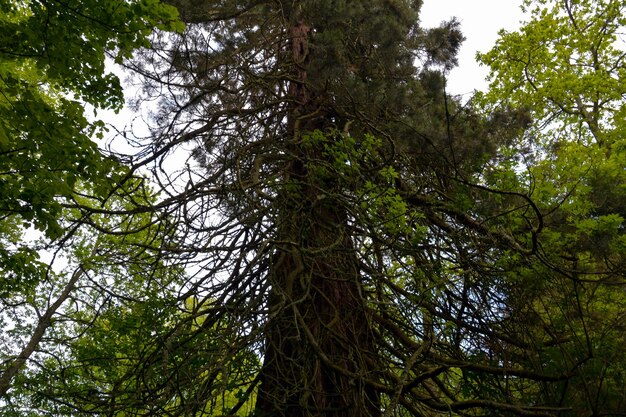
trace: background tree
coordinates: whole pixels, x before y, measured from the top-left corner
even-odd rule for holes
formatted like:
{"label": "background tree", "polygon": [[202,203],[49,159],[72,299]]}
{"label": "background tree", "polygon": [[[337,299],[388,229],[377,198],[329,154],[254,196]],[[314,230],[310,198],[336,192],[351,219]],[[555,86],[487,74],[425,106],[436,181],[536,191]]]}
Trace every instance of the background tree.
{"label": "background tree", "polygon": [[[572,415],[615,415],[624,411],[623,361],[624,261],[624,169],[623,137],[624,121],[624,47],[621,35],[624,28],[624,3],[610,1],[525,1],[531,19],[516,33],[503,32],[494,49],[478,58],[492,69],[489,93],[478,97],[480,103],[491,112],[498,109],[524,109],[533,120],[532,128],[515,140],[518,153],[506,152],[507,164],[516,168],[516,173],[503,175],[502,165],[493,166],[490,179],[499,187],[511,187],[533,199],[541,213],[541,232],[535,234],[537,262],[513,269],[516,279],[507,291],[508,303],[520,326],[532,332],[546,332],[547,338],[534,355],[524,358],[530,365],[544,369],[560,367],[574,376],[561,384],[537,387],[537,394],[542,401],[553,404],[567,404],[576,410]],[[537,228],[537,223],[514,221],[507,217],[507,227]]]}
{"label": "background tree", "polygon": [[[84,112],[86,102],[96,108],[119,109],[124,99],[118,79],[105,71],[105,53],[119,60],[129,56],[135,48],[147,45],[148,37],[156,26],[167,30],[182,27],[173,8],[149,1],[135,2],[100,1],[96,2],[0,1],[0,207],[0,324],[2,328],[2,340],[0,376],[0,405],[5,415],[26,415],[33,412],[21,400],[30,401],[31,391],[25,377],[46,359],[63,356],[65,343],[75,337],[86,323],[80,319],[80,314],[97,315],[109,290],[104,276],[95,278],[95,266],[107,253],[109,270],[114,269],[128,247],[118,238],[116,250],[106,242],[108,232],[123,234],[151,227],[154,218],[139,227],[133,220],[132,212],[105,221],[78,207],[115,211],[125,204],[120,202],[132,192],[136,203],[144,204],[151,199],[142,194],[146,190],[142,183],[133,179],[128,169],[98,149],[92,138],[101,137],[104,125],[100,121],[88,122]],[[131,250],[133,263],[140,263],[145,251]],[[153,233],[144,232],[146,246]]]}

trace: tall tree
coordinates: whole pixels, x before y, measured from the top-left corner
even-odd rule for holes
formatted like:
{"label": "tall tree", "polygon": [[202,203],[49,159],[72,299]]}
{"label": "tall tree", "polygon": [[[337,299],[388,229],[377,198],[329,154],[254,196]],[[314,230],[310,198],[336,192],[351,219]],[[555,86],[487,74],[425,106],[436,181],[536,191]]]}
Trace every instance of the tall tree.
{"label": "tall tree", "polygon": [[[544,415],[561,409],[523,401],[520,381],[536,384],[565,380],[568,375],[519,367],[520,363],[484,356],[483,345],[508,345],[531,351],[532,345],[504,321],[501,257],[533,252],[526,230],[517,236],[499,226],[500,207],[486,206],[498,192],[482,186],[482,167],[508,139],[527,124],[522,114],[484,120],[445,94],[445,72],[455,64],[455,55],[463,39],[455,20],[428,31],[417,26],[420,1],[371,0],[356,2],[313,0],[293,2],[242,0],[225,2],[173,1],[189,26],[183,36],[162,36],[159,43],[127,65],[145,77],[144,99],[158,101],[152,116],[153,130],[144,143],[150,155],[134,163],[148,167],[166,189],[168,207],[177,207],[179,234],[170,247],[197,269],[185,288],[199,298],[217,300],[211,320],[234,316],[243,342],[262,356],[263,365],[249,392],[257,391],[256,415],[336,416],[425,415],[441,412],[451,413],[492,412],[522,415]],[[496,391],[482,388],[486,379],[511,389]],[[192,144],[191,156],[181,162],[180,145]],[[513,192],[523,202],[527,196]]]}
{"label": "tall tree", "polygon": [[[620,6],[615,2],[579,3],[539,10],[520,38],[503,36],[498,49],[483,58],[499,76],[490,93],[465,106],[445,93],[445,76],[463,39],[456,20],[427,31],[418,25],[421,0],[302,0],[289,3],[275,0],[171,0],[189,26],[179,35],[150,29],[175,15],[157,2],[37,3],[8,6],[7,23],[32,29],[22,48],[35,38],[45,58],[51,33],[65,33],[57,25],[69,16],[78,22],[68,45],[96,39],[101,48],[81,50],[94,78],[65,80],[82,66],[60,54],[47,65],[37,58],[22,67],[18,58],[0,69],[35,77],[38,94],[61,92],[40,102],[66,103],[65,91],[86,95],[102,80],[101,52],[119,46],[123,58],[137,44],[146,47],[123,63],[142,78],[137,106],[148,102],[148,132],[122,132],[136,152],[107,159],[88,141],[88,123],[79,117],[80,142],[69,150],[89,148],[88,175],[75,180],[71,175],[81,167],[71,156],[59,175],[43,176],[36,183],[67,182],[66,194],[35,190],[22,172],[1,184],[26,188],[14,201],[37,195],[18,215],[8,210],[1,226],[6,230],[31,215],[36,225],[70,261],[66,272],[33,261],[36,251],[16,253],[5,269],[46,270],[31,287],[4,285],[3,312],[21,320],[31,310],[34,323],[14,321],[25,345],[5,355],[1,382],[9,394],[0,404],[6,415],[148,415],[193,416],[249,413],[259,416],[597,415],[620,411],[618,387],[621,366],[611,348],[620,342],[620,311],[606,306],[624,302],[617,285],[623,256],[619,199],[602,199],[606,178],[621,182],[619,137],[603,125],[622,96],[610,106],[600,97],[605,88],[571,99],[543,73],[563,75],[571,62],[554,59],[561,47],[583,60],[581,69],[602,61],[601,45],[613,59],[615,74],[588,84],[571,82],[567,88],[613,85],[623,55],[612,52],[609,32],[619,27]],[[590,54],[584,47],[587,37],[570,35],[563,21],[590,21],[601,15]],[[0,142],[20,143],[19,113],[0,121]],[[577,141],[555,141],[532,123],[561,121],[558,132],[577,133]],[[33,135],[31,156],[58,163]],[[1,110],[8,114],[28,95],[20,92]],[[120,97],[116,86],[103,85],[98,97]],[[7,158],[8,171],[29,167],[25,158],[17,165]],[[142,22],[139,36],[131,35],[136,20]],[[533,163],[524,174],[519,157]],[[119,37],[107,38],[111,27],[119,28]],[[542,138],[520,154],[532,137]],[[149,175],[156,192],[138,174]],[[599,175],[576,178],[587,169]],[[91,23],[111,18],[103,27]],[[29,125],[24,134],[38,133]]]}

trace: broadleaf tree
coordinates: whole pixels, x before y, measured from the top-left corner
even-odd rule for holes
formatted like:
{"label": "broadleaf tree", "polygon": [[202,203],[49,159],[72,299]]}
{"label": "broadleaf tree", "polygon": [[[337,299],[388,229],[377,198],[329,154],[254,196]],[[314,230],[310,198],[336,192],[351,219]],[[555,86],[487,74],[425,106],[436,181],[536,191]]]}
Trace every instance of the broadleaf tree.
{"label": "broadleaf tree", "polygon": [[[576,411],[572,415],[619,415],[625,408],[623,347],[624,291],[624,141],[625,47],[622,36],[625,25],[624,4],[618,1],[525,1],[524,5],[531,18],[518,32],[503,32],[492,50],[479,56],[479,60],[491,68],[491,82],[489,90],[475,99],[489,113],[510,109],[523,110],[533,121],[531,128],[517,139],[518,153],[508,152],[508,165],[516,167],[516,180],[508,183],[533,200],[540,212],[541,229],[534,237],[537,243],[537,261],[510,271],[518,276],[517,287],[510,287],[511,313],[529,330],[536,333],[550,329],[546,345],[524,359],[530,366],[562,369],[572,376],[560,384],[543,387],[535,393],[543,402],[567,405]],[[491,184],[502,184],[501,166],[493,165]],[[529,224],[518,223],[517,227],[528,228]],[[532,227],[539,229],[536,220]]]}
{"label": "broadleaf tree", "polygon": [[[97,271],[98,262],[106,258],[109,271],[124,256],[134,252],[138,264],[146,249],[138,250],[139,237],[130,245],[118,238],[116,250],[111,248],[110,236],[143,230],[144,243],[149,245],[155,219],[152,214],[145,215],[140,226],[129,213],[112,214],[122,206],[132,205],[127,193],[134,191],[135,204],[147,204],[150,200],[143,182],[115,159],[98,149],[94,141],[104,133],[104,122],[89,120],[85,110],[86,103],[97,109],[121,109],[123,93],[118,79],[105,69],[106,55],[119,59],[130,56],[135,48],[149,45],[149,36],[156,27],[166,30],[181,30],[183,26],[174,8],[150,1],[132,2],[104,1],[0,1],[0,203],[0,294],[0,322],[2,329],[0,380],[0,406],[3,415],[31,415],[37,412],[28,405],[36,396],[28,377],[47,358],[62,357],[65,353],[64,343],[76,337],[84,324],[79,316],[97,316],[109,284]],[[108,221],[80,208],[95,208],[111,212]]]}

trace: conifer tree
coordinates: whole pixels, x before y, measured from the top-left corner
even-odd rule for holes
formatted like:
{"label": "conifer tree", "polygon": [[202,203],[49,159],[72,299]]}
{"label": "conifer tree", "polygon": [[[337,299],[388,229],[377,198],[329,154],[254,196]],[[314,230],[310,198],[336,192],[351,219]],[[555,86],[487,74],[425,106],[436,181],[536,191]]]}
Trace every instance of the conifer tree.
{"label": "conifer tree", "polygon": [[[445,72],[455,65],[455,55],[463,39],[455,20],[428,31],[418,26],[421,1],[395,0],[334,1],[312,0],[291,2],[247,0],[217,2],[172,0],[189,26],[183,37],[165,37],[131,65],[133,70],[146,76],[145,98],[159,100],[151,136],[145,140],[152,150],[148,159],[135,161],[169,186],[171,196],[162,203],[178,221],[180,233],[173,249],[201,271],[189,279],[186,293],[211,302],[211,322],[234,317],[241,348],[256,350],[263,362],[246,393],[256,393],[255,416],[345,416],[418,415],[479,409],[522,415],[542,415],[554,409],[528,404],[514,388],[494,393],[475,385],[477,374],[495,380],[557,381],[565,377],[534,372],[483,357],[484,345],[512,344],[523,350],[530,347],[507,329],[499,304],[497,258],[506,251],[530,252],[533,248],[481,217],[480,194],[493,192],[479,186],[482,163],[492,157],[499,141],[506,141],[505,127],[515,131],[524,128],[523,117],[506,116],[507,126],[479,118],[445,93]],[[193,149],[183,168],[163,169],[179,144],[192,144]],[[176,400],[207,402],[206,396]],[[242,391],[241,405],[250,400]]]}

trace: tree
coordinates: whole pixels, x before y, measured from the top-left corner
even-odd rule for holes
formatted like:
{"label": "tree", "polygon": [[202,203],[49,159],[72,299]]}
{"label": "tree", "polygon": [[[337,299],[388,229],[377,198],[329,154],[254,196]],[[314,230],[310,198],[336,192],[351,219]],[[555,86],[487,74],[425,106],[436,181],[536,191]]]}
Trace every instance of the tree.
{"label": "tree", "polygon": [[[496,50],[482,59],[495,70],[492,91],[465,105],[445,93],[445,78],[463,39],[455,19],[429,31],[418,26],[420,1],[390,0],[281,2],[272,0],[171,0],[188,27],[177,35],[157,30],[144,42],[157,21],[149,20],[138,44],[146,47],[121,61],[142,83],[141,99],[150,104],[149,130],[142,139],[136,131],[121,133],[138,151],[110,159],[94,148],[94,164],[103,174],[76,180],[68,195],[47,194],[46,207],[59,203],[53,222],[45,221],[48,208],[35,213],[41,229],[69,259],[67,271],[57,271],[22,254],[24,267],[45,270],[44,279],[16,289],[13,318],[24,319],[26,308],[36,312],[33,332],[26,321],[16,328],[26,339],[44,323],[44,333],[14,378],[1,405],[6,415],[244,415],[253,402],[252,416],[596,415],[621,412],[621,363],[614,352],[621,340],[621,287],[605,285],[620,278],[622,232],[619,199],[601,200],[608,181],[621,181],[620,156],[618,135],[603,128],[610,106],[596,93],[554,107],[543,100],[567,97],[549,78],[526,83],[519,77],[535,67],[536,58],[516,67],[519,59],[540,50],[548,73],[568,67],[553,56],[564,43],[562,18],[590,22],[595,15],[621,20],[618,4],[594,10],[594,3],[566,3],[565,14],[542,8],[522,31],[534,36],[504,35]],[[66,12],[85,24],[73,41],[84,42],[94,29],[82,19],[85,11],[62,4],[28,3],[49,17]],[[169,8],[150,2],[121,4],[120,25],[130,16],[173,16]],[[544,121],[561,122],[560,130],[580,140],[553,142],[553,132],[536,128]],[[24,24],[32,14],[14,12],[6,21]],[[20,216],[5,216],[4,230],[21,221]],[[543,119],[556,107],[568,117]],[[602,40],[613,25],[597,25]],[[23,357],[8,354],[7,369]],[[572,46],[580,47],[587,38],[573,37]],[[609,85],[617,73],[592,85]],[[14,261],[6,269],[20,272]]]}
{"label": "tree", "polygon": [[[149,167],[160,183],[167,185],[167,204],[181,229],[169,248],[187,256],[186,263],[202,271],[190,278],[185,288],[200,298],[219,300],[212,320],[235,316],[247,346],[262,355],[255,415],[352,415],[357,416],[492,413],[519,415],[544,415],[568,408],[524,400],[525,387],[568,380],[568,373],[547,371],[483,354],[489,346],[532,352],[537,335],[509,326],[503,292],[506,258],[532,255],[534,248],[527,231],[511,233],[499,224],[510,208],[489,204],[504,193],[533,206],[526,194],[484,187],[482,167],[527,124],[522,112],[502,112],[502,118],[485,119],[444,93],[445,73],[453,64],[462,39],[456,20],[429,31],[417,26],[420,1],[369,0],[356,3],[316,0],[289,3],[245,0],[228,2],[174,1],[188,27],[182,36],[164,36],[127,66],[145,77],[144,99],[159,103],[153,111],[151,136],[144,138],[148,156],[133,163]],[[168,171],[165,167],[181,144],[194,151]]]}
{"label": "tree", "polygon": [[[534,317],[534,324],[527,319],[522,324],[535,333],[550,328],[550,346],[543,347],[526,360],[544,369],[559,367],[573,374],[566,383],[542,387],[537,394],[543,401],[553,404],[569,404],[575,411],[572,415],[615,415],[624,411],[623,380],[624,364],[623,357],[624,259],[624,155],[623,150],[624,110],[624,50],[620,37],[625,24],[622,1],[527,1],[523,4],[530,12],[530,20],[517,32],[503,32],[494,49],[478,58],[492,69],[490,90],[476,100],[490,112],[509,108],[524,109],[533,120],[532,128],[518,139],[517,146],[526,152],[508,155],[508,165],[518,167],[513,179],[502,176],[502,164],[492,170],[491,182],[499,187],[507,186],[529,196],[541,212],[540,227],[534,225],[538,262],[515,270],[524,288],[511,288],[511,306],[518,317]],[[533,223],[516,221],[507,224],[525,228]]]}
{"label": "tree", "polygon": [[[99,246],[106,233],[95,233],[94,230],[125,233],[129,216],[121,216],[109,223],[94,220],[92,213],[71,208],[79,202],[86,207],[112,207],[120,203],[118,199],[134,189],[138,201],[142,200],[141,190],[145,188],[133,178],[125,167],[98,149],[92,138],[102,136],[104,125],[101,121],[88,122],[83,107],[87,103],[98,109],[119,109],[122,104],[122,91],[117,78],[105,71],[105,53],[118,60],[131,55],[133,49],[146,45],[153,28],[180,29],[182,24],[176,21],[176,9],[149,1],[134,2],[102,1],[94,2],[0,1],[0,186],[0,229],[3,233],[0,239],[0,323],[3,331],[0,376],[1,407],[9,414],[15,396],[25,395],[16,382],[22,377],[20,373],[42,355],[50,354],[46,349],[63,319],[63,305],[78,299],[76,294],[89,285],[90,265],[97,263]],[[63,272],[57,266],[64,255],[71,256],[68,268]],[[50,262],[41,259],[45,250]]]}

